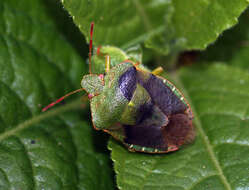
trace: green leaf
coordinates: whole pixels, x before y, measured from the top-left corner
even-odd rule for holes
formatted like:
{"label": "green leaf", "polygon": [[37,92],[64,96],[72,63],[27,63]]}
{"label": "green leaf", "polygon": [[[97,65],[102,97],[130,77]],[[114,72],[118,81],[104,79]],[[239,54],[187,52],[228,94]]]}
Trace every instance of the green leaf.
{"label": "green leaf", "polygon": [[114,45],[125,48],[138,44],[140,42],[146,41],[152,34],[156,34],[161,33],[164,29],[164,24],[166,17],[170,17],[172,14],[172,3],[168,0],[164,1],[146,0],[141,1],[137,0],[131,1],[132,0],[122,1],[112,1],[108,0],[104,2],[100,0],[99,1],[75,0],[69,1],[61,1],[67,10],[72,16],[74,21],[81,31],[86,37],[89,37],[90,29],[90,23],[94,21],[95,23],[94,40],[94,44],[101,45]]}
{"label": "green leaf", "polygon": [[241,13],[245,10],[249,3],[249,0],[218,0],[214,1],[210,0],[184,0],[186,1],[178,0],[173,0],[175,10],[172,23],[175,29],[176,34],[178,37],[182,37],[186,39],[186,49],[205,49],[210,43],[214,42],[219,35],[225,30],[235,25],[238,21],[237,19]]}
{"label": "green leaf", "polygon": [[[26,190],[36,189],[71,190],[80,189],[113,189],[113,177],[108,158],[108,152],[97,149],[93,142],[95,135],[90,125],[78,117],[78,113],[71,109],[79,108],[81,103],[77,101],[41,114],[41,108],[66,93],[80,87],[80,79],[86,71],[86,65],[65,37],[62,32],[57,29],[56,14],[50,16],[48,4],[44,0],[28,1],[5,0],[0,2],[0,92],[0,189],[19,189]],[[57,116],[68,110],[72,111],[62,116]],[[105,140],[101,138],[100,142],[104,144]]]}
{"label": "green leaf", "polygon": [[107,140],[108,136],[103,136],[103,133],[99,133],[98,131],[94,131],[89,123],[83,122],[76,122],[80,119],[76,117],[75,118],[75,114],[67,114],[63,116],[66,117],[68,122],[67,122],[70,127],[71,133],[73,137],[73,140],[76,146],[77,152],[77,161],[76,161],[78,168],[79,172],[78,179],[78,189],[108,189],[106,190],[114,189],[113,176],[113,170],[111,166],[111,161],[108,155],[109,154],[106,145]]}
{"label": "green leaf", "polygon": [[84,35],[88,37],[90,28],[90,22],[94,21],[96,25],[94,35],[94,43],[97,45],[114,45],[125,48],[135,45],[142,42],[146,42],[147,47],[154,48],[163,54],[167,54],[171,51],[177,51],[187,49],[204,49],[209,44],[215,41],[218,36],[225,30],[236,24],[239,16],[248,5],[249,1],[245,0],[219,0],[215,1],[209,0],[204,1],[202,0],[167,0],[163,1],[155,0],[145,0],[141,1],[135,0],[117,1],[112,1],[108,0],[103,3],[103,1],[71,0],[69,1],[61,0],[66,9],[73,18],[74,21]]}
{"label": "green leaf", "polygon": [[195,116],[194,122],[197,132],[197,136],[195,142],[175,152],[169,154],[155,155],[128,152],[124,147],[113,140],[109,142],[109,149],[113,151],[111,155],[114,162],[114,166],[117,176],[117,184],[120,189],[159,189],[182,190],[220,190],[247,189],[249,185],[249,127],[249,104],[248,100],[249,94],[249,77],[248,73],[235,68],[229,67],[222,64],[215,64],[210,66],[199,66],[183,69],[178,73],[172,75],[172,77],[183,90],[186,97],[191,103]]}
{"label": "green leaf", "polygon": [[236,26],[229,30],[225,31],[223,35],[218,39],[216,43],[208,47],[206,51],[202,52],[200,58],[201,60],[216,61],[225,61],[229,64],[242,68],[247,69],[249,68],[249,53],[248,55],[249,47],[249,9],[247,9],[239,19],[239,23]]}

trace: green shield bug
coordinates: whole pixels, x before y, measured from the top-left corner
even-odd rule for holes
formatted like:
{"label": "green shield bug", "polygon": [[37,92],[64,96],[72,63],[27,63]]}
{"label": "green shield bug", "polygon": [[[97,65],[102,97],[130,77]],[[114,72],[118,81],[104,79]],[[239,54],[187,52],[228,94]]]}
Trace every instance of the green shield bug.
{"label": "green shield bug", "polygon": [[143,65],[136,61],[137,59],[129,55],[125,52],[118,48],[110,46],[98,47],[92,57],[92,46],[93,24],[92,22],[90,32],[89,59],[89,70],[90,74],[83,76],[81,83],[82,88],[72,92],[66,95],[44,108],[43,112],[70,95],[83,90],[87,91],[90,102],[92,121],[93,127],[97,130],[102,130],[108,133],[121,142],[131,151],[151,153],[165,153],[178,150],[181,146],[192,141],[195,136],[195,131],[192,123],[193,115],[190,106],[180,91],[170,82],[166,79],[158,75],[161,69],[159,68],[151,72],[146,69]]}

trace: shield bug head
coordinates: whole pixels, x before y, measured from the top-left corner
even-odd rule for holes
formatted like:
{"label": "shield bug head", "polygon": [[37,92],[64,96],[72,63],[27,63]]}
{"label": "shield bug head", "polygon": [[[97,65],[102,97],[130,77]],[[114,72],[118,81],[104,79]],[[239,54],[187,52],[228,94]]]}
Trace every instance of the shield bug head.
{"label": "shield bug head", "polygon": [[135,61],[137,59],[130,56],[120,49],[115,47],[109,46],[99,47],[95,50],[92,58],[92,43],[93,25],[92,23],[90,35],[90,50],[89,54],[90,74],[83,76],[81,83],[82,88],[87,92],[90,102],[93,127],[98,130],[102,130],[110,134],[115,138],[123,143],[131,151],[137,151],[151,153],[165,153],[178,150],[180,146],[192,141],[195,135],[192,123],[193,115],[190,107],[183,95],[173,84],[166,79],[157,75],[161,70],[160,68],[150,72],[142,67],[142,65]]}

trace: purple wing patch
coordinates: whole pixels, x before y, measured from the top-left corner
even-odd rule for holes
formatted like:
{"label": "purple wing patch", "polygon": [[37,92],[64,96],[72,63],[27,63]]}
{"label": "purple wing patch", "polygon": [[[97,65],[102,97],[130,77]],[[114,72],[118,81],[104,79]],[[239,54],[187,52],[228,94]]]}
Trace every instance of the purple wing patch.
{"label": "purple wing patch", "polygon": [[174,94],[170,88],[165,85],[161,79],[151,74],[151,77],[145,82],[144,82],[140,80],[140,82],[143,86],[148,92],[154,104],[155,104],[167,115],[175,114],[178,113],[182,113],[186,110],[187,106]]}
{"label": "purple wing patch", "polygon": [[136,88],[137,79],[136,75],[137,73],[136,68],[132,66],[123,74],[121,76],[119,80],[119,87],[124,97],[130,101]]}

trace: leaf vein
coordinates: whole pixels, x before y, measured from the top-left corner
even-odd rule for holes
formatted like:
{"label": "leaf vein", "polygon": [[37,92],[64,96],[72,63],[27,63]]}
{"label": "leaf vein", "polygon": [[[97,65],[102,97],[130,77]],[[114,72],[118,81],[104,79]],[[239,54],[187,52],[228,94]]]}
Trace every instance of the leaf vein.
{"label": "leaf vein", "polygon": [[58,114],[60,114],[67,111],[74,109],[80,109],[81,107],[80,105],[81,99],[79,99],[72,102],[73,103],[69,103],[66,105],[58,108],[54,108],[53,110],[46,112],[43,114],[33,117],[32,118],[27,120],[22,123],[19,124],[15,127],[11,129],[0,134],[0,142],[9,137],[14,135],[27,128],[30,127],[30,126],[40,122],[43,120],[50,118]]}
{"label": "leaf vein", "polygon": [[31,174],[32,177],[31,178],[33,186],[33,189],[36,189],[36,185],[34,175],[34,167],[33,166],[27,150],[24,143],[21,141],[20,137],[17,137],[19,142],[22,144],[24,151],[25,155],[26,154],[29,164],[30,164]]}
{"label": "leaf vein", "polygon": [[[226,177],[223,172],[219,162],[216,157],[212,146],[207,135],[206,135],[202,126],[201,120],[199,118],[196,111],[195,112],[195,108],[194,108],[190,98],[188,98],[189,101],[192,106],[192,109],[195,115],[195,122],[198,129],[199,133],[201,137],[202,138],[207,150],[210,157],[213,162],[214,165],[217,170],[219,175],[221,179],[221,180],[227,189],[228,190],[232,190],[232,189]],[[189,96],[186,89],[184,87],[181,80],[180,80],[179,76],[175,73],[171,75],[179,85],[180,83],[180,85],[185,93],[186,97],[190,97]]]}
{"label": "leaf vein", "polygon": [[206,176],[202,178],[195,183],[193,184],[188,188],[185,190],[190,190],[200,183],[201,182],[211,177],[218,176],[216,175],[209,175],[207,176]]}

